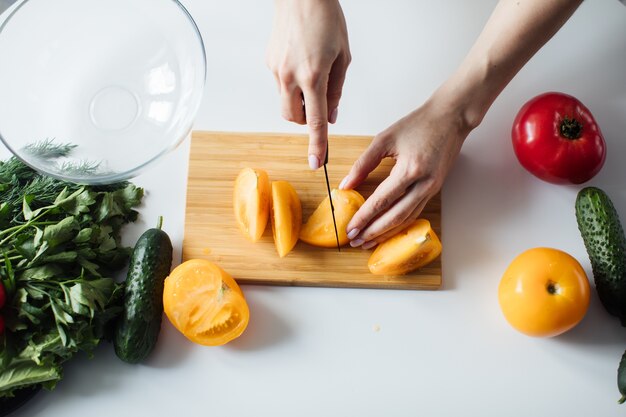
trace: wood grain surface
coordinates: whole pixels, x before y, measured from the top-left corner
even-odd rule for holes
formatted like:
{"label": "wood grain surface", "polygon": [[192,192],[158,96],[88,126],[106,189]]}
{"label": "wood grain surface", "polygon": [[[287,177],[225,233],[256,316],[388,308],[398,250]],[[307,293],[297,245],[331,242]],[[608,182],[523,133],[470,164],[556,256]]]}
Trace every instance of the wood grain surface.
{"label": "wood grain surface", "polygon": [[[336,249],[319,248],[299,242],[290,254],[281,259],[276,252],[269,222],[261,241],[253,243],[246,239],[238,229],[233,212],[233,187],[236,176],[243,167],[265,169],[271,180],[288,180],[297,191],[302,202],[304,222],[327,194],[323,169],[312,171],[308,168],[307,155],[308,138],[304,135],[285,134],[205,132],[194,132],[192,136],[187,194],[183,260],[202,258],[215,262],[232,275],[240,284],[409,289],[438,289],[442,282],[441,262],[439,258],[429,265],[404,276],[375,276],[368,271],[367,262],[371,252],[357,248],[343,247],[339,254]],[[329,159],[328,170],[331,187],[336,187],[358,157],[371,141],[371,137],[353,136],[330,136],[329,141]],[[357,189],[366,199],[386,176],[394,162],[386,159]],[[440,194],[429,202],[421,216],[429,220],[437,234],[441,237],[441,207]]]}

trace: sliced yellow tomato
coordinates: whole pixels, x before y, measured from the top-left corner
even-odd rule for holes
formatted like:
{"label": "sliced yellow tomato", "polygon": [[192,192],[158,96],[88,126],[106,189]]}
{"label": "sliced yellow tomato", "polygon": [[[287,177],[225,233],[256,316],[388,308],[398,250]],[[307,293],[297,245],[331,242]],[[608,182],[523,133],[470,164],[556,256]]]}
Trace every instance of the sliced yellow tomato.
{"label": "sliced yellow tomato", "polygon": [[302,223],[302,212],[301,203],[298,194],[290,183],[286,181],[273,181],[271,187],[272,191],[272,195],[270,207],[271,215],[271,223],[275,243],[278,253],[281,258],[287,255],[297,243]]}
{"label": "sliced yellow tomato", "polygon": [[424,219],[418,219],[408,227],[388,240],[382,243],[377,247],[369,258],[368,265],[370,272],[377,275],[401,275],[422,267],[430,263],[440,255],[442,248],[441,242],[438,237],[432,229],[430,223]]}
{"label": "sliced yellow tomato", "polygon": [[[336,247],[337,243],[331,210],[330,201],[329,197],[326,197],[315,210],[304,225],[300,234],[300,239],[309,244],[316,246],[330,248]],[[353,190],[341,190],[333,189],[331,193],[333,204],[338,236],[340,246],[349,243],[346,231],[348,224],[354,215],[363,204],[365,200],[361,194]]]}
{"label": "sliced yellow tomato", "polygon": [[247,238],[254,242],[258,241],[263,234],[268,221],[269,214],[270,186],[269,178],[266,172],[260,169],[244,168],[239,174],[235,182],[233,199],[234,211],[237,223],[240,229]]}
{"label": "sliced yellow tomato", "polygon": [[175,268],[165,280],[163,298],[164,311],[174,327],[190,340],[196,343],[209,346],[222,345],[240,336],[247,327],[249,320],[249,309],[240,287],[230,275],[218,266],[208,260],[194,259],[185,262]]}

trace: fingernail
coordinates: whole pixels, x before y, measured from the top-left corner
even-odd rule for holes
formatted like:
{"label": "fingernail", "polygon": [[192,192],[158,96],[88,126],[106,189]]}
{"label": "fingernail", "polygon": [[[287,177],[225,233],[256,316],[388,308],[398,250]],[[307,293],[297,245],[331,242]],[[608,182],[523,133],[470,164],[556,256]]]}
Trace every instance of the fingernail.
{"label": "fingernail", "polygon": [[311,154],[311,155],[308,156],[308,160],[310,168],[313,170],[317,170],[320,166],[320,161],[316,156]]}
{"label": "fingernail", "polygon": [[337,118],[338,114],[338,107],[337,107],[330,113],[329,118],[329,122],[332,124],[336,123]]}
{"label": "fingernail", "polygon": [[352,240],[353,239],[359,234],[360,230],[355,228],[351,230],[347,233],[347,235],[348,239]]}
{"label": "fingernail", "polygon": [[379,243],[375,241],[371,241],[364,244],[363,243],[362,249],[366,250],[370,249],[374,247]]}
{"label": "fingernail", "polygon": [[343,190],[346,184],[347,184],[348,178],[346,177],[340,182],[339,187],[340,188],[338,189]]}
{"label": "fingernail", "polygon": [[357,239],[350,242],[350,244],[351,247],[357,247],[363,244],[364,242],[364,240],[362,239]]}

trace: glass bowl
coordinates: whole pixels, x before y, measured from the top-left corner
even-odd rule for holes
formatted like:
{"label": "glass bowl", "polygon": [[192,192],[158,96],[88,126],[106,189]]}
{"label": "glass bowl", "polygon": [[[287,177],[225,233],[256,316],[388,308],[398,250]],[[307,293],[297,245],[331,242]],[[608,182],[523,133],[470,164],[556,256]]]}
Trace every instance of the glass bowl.
{"label": "glass bowl", "polygon": [[129,179],[181,143],[188,135],[202,99],[206,76],[206,55],[200,32],[188,11],[176,0],[21,0],[10,12],[0,27],[0,138],[12,153],[36,170],[60,179],[87,184],[104,184]]}

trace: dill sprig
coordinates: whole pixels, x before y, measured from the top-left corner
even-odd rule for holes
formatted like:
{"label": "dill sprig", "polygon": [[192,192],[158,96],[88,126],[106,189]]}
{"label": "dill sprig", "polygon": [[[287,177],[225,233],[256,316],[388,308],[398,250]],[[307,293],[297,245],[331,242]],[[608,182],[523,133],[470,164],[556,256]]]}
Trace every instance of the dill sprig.
{"label": "dill sprig", "polygon": [[[58,195],[65,189],[71,193],[81,188],[83,185],[56,179],[38,172],[14,156],[5,161],[0,161],[0,204],[6,203],[10,218],[18,222],[22,212],[23,198],[30,196],[36,196],[32,203],[32,208],[36,209],[53,203]],[[58,143],[51,139],[47,139],[27,146],[28,152],[42,158],[60,158],[69,156],[76,145]],[[83,161],[77,163],[65,161],[60,166],[59,171],[76,176],[93,174],[98,172],[99,164]],[[110,192],[125,188],[129,183],[124,181],[112,184],[93,186],[89,188],[96,192]]]}
{"label": "dill sprig", "polygon": [[54,159],[68,156],[77,146],[77,145],[66,143],[59,143],[55,141],[55,139],[46,138],[44,140],[30,144],[24,147],[24,151],[35,158],[46,159]]}
{"label": "dill sprig", "polygon": [[77,177],[89,177],[98,174],[100,175],[108,173],[101,168],[101,162],[82,160],[77,162],[73,161],[64,160],[64,158],[68,158],[77,145],[57,142],[55,139],[48,138],[28,145],[22,149],[31,157],[38,160],[50,170],[65,175]]}

